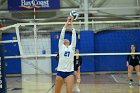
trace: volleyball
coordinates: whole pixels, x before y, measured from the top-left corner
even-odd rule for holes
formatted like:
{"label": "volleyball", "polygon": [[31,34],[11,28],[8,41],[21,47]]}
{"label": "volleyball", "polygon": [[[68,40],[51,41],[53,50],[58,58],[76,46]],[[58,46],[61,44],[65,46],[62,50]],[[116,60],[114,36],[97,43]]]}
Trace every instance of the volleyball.
{"label": "volleyball", "polygon": [[74,16],[73,17],[75,21],[77,19],[79,15],[77,11],[74,10],[70,12],[70,16]]}

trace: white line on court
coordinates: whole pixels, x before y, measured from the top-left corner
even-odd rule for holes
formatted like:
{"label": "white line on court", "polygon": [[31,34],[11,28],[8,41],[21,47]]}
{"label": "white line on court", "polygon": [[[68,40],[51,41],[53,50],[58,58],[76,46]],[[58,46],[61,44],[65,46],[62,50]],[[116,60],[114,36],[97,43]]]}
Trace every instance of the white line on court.
{"label": "white line on court", "polygon": [[117,84],[119,81],[114,77],[116,76],[112,75],[111,76],[114,80]]}

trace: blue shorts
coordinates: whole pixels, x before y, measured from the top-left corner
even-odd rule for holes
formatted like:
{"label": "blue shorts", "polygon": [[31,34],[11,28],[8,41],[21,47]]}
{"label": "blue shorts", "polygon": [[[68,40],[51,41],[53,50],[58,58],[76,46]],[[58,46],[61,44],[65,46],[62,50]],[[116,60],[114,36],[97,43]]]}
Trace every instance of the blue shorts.
{"label": "blue shorts", "polygon": [[74,74],[73,70],[72,72],[65,72],[57,71],[57,76],[59,76],[63,78],[67,78],[66,77]]}

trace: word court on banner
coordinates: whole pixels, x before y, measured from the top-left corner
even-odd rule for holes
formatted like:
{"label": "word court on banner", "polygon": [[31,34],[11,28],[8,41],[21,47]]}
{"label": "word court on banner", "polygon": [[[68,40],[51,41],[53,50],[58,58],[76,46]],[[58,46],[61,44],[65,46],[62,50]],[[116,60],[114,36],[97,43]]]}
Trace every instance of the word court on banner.
{"label": "word court on banner", "polygon": [[33,6],[35,6],[35,8],[42,9],[59,9],[60,7],[60,0],[8,0],[8,9],[11,10],[22,10],[33,9]]}

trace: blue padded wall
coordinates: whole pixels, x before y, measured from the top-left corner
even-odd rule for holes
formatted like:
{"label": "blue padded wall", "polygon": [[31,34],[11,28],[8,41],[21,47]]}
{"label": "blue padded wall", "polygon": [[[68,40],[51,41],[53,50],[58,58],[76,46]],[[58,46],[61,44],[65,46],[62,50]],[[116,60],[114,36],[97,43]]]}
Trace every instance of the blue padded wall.
{"label": "blue padded wall", "polygon": [[[10,59],[5,59],[6,65],[6,73],[9,74],[21,74],[21,59],[19,58],[14,58]],[[18,44],[17,42],[15,43],[7,43],[3,44],[4,46],[4,55],[7,56],[11,56],[20,55]],[[2,39],[5,40],[12,40],[16,39],[16,33],[7,33],[3,34],[3,35]]]}
{"label": "blue padded wall", "polygon": [[[112,53],[125,52],[129,52],[131,43],[136,45],[138,50],[140,50],[140,30],[135,30],[135,29],[133,30],[113,30],[100,32],[95,34],[95,52],[98,53]],[[96,71],[118,71],[127,70],[126,63],[126,56],[95,56]]]}
{"label": "blue padded wall", "polygon": [[[93,31],[81,31],[80,34],[80,53],[93,53],[94,51],[94,35]],[[94,56],[82,56],[82,62],[81,71],[84,72],[94,72],[95,71]]]}

